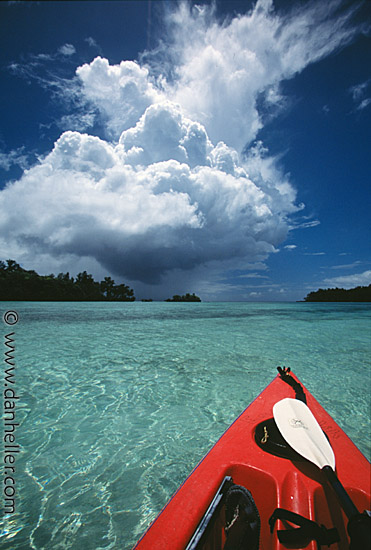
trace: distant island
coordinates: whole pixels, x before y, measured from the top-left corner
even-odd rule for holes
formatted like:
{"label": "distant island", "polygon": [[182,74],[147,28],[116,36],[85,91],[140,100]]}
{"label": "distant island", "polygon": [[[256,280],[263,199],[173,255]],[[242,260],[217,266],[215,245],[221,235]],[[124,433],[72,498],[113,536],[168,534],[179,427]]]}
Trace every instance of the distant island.
{"label": "distant island", "polygon": [[349,289],[337,288],[325,289],[327,290],[321,289],[311,292],[307,295],[304,300],[306,302],[371,302],[371,284],[368,286],[359,286],[355,288]]}
{"label": "distant island", "polygon": [[196,297],[195,293],[191,294],[187,293],[187,294],[181,296],[179,295],[174,295],[172,299],[168,299],[164,301],[168,302],[201,302],[201,300],[197,295]]}
{"label": "distant island", "polygon": [[85,271],[75,277],[70,277],[69,273],[61,273],[56,276],[52,274],[44,276],[38,275],[34,270],[26,270],[13,260],[7,260],[7,262],[0,261],[0,301],[7,301],[124,301],[135,301],[134,291],[125,284],[118,284],[110,277],[105,277],[103,281],[97,283],[92,276]]}

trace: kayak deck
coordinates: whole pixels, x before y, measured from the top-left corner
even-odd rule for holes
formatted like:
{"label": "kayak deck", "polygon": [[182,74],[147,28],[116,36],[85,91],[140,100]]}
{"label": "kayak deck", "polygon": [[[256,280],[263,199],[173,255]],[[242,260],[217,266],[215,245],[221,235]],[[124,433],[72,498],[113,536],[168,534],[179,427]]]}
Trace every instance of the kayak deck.
{"label": "kayak deck", "polygon": [[[272,534],[269,525],[269,519],[276,508],[284,508],[330,528],[336,527],[341,541],[336,545],[339,550],[349,549],[349,540],[347,534],[347,520],[331,487],[325,482],[322,472],[314,465],[304,460],[291,460],[270,454],[257,445],[255,438],[255,429],[259,423],[272,417],[273,404],[286,397],[294,397],[294,391],[277,376],[234,422],[183,483],[135,547],[135,550],[184,550],[226,476],[231,476],[235,484],[245,486],[252,495],[259,512],[261,523],[259,550],[275,550],[286,548],[278,540],[276,530],[288,528],[279,520]],[[359,511],[370,509],[370,464],[349,438],[310,393],[304,388],[308,406],[328,438],[335,454],[337,475]],[[214,536],[203,548],[207,550],[222,550],[225,539],[223,525],[216,525]],[[300,548],[317,550],[317,543],[312,541]]]}

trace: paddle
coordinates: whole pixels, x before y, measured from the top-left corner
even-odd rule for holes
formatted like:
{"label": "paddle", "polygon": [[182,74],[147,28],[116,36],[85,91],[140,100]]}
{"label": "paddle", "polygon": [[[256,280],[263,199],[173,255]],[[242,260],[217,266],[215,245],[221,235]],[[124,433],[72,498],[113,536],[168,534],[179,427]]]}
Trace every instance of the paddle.
{"label": "paddle", "polygon": [[349,519],[359,514],[359,512],[335,474],[335,457],[331,446],[316,419],[307,405],[301,401],[296,399],[286,398],[274,404],[273,411],[274,418],[280,432],[289,445],[299,454],[320,468],[333,488],[337,495],[344,511]]}

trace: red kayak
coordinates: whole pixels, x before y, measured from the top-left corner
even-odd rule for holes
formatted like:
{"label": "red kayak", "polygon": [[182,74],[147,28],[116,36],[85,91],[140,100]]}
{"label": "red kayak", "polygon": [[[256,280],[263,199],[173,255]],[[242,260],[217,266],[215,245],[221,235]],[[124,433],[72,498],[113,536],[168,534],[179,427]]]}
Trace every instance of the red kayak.
{"label": "red kayak", "polygon": [[341,550],[369,550],[370,516],[367,512],[371,507],[370,463],[310,393],[288,369],[278,368],[279,374],[234,422],[183,483],[135,547],[136,550],[256,550],[295,548],[315,550],[323,546]]}

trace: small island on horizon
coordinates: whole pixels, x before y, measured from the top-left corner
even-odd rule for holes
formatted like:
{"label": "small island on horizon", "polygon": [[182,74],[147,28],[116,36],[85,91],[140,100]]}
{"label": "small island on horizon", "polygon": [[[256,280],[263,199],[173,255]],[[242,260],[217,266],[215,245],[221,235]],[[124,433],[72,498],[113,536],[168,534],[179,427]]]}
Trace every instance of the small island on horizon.
{"label": "small island on horizon", "polygon": [[309,293],[304,300],[306,302],[371,302],[371,284],[367,286],[359,286],[351,289],[337,288],[321,289]]}
{"label": "small island on horizon", "polygon": [[201,302],[201,300],[197,295],[196,297],[195,293],[191,294],[187,293],[187,294],[181,296],[179,295],[174,295],[172,299],[167,299],[164,301],[169,302]]}

